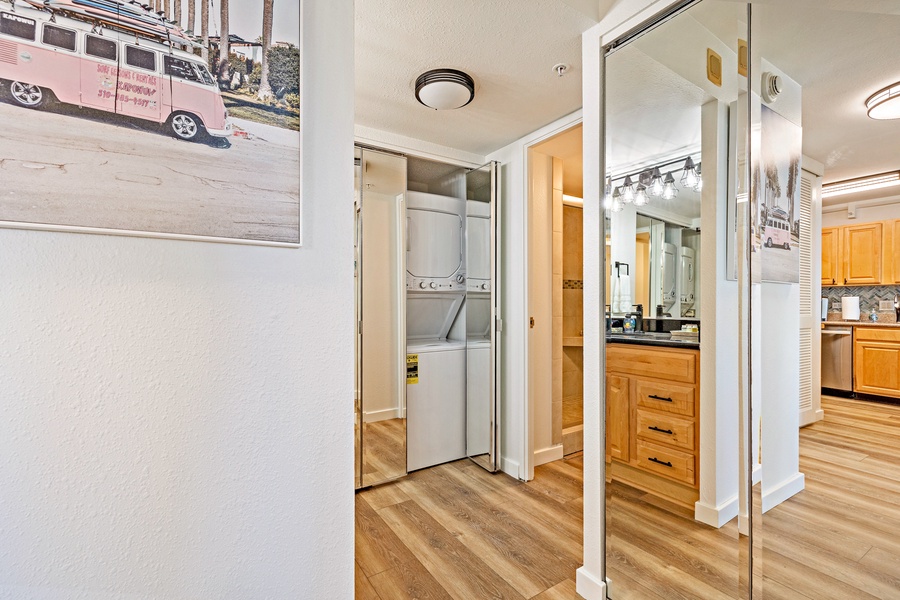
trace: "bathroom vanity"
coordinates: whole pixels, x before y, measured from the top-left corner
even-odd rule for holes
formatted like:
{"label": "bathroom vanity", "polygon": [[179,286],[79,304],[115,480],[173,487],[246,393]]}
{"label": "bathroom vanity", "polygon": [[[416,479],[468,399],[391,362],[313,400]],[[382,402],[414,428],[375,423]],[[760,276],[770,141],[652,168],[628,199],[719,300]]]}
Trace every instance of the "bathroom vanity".
{"label": "bathroom vanity", "polygon": [[634,487],[654,494],[691,509],[699,496],[699,403],[700,367],[699,344],[695,341],[673,340],[670,334],[645,332],[636,334],[608,335],[606,348],[607,370],[606,384],[607,424],[607,479],[620,481]]}

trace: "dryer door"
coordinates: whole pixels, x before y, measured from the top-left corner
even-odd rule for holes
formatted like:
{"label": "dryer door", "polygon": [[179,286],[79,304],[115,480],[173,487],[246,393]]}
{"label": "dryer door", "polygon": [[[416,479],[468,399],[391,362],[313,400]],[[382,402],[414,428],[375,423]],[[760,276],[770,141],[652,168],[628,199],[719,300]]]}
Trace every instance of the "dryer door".
{"label": "dryer door", "polygon": [[408,237],[407,270],[414,278],[445,279],[454,276],[462,267],[463,223],[461,217],[457,214],[428,209],[407,208],[407,232]]}

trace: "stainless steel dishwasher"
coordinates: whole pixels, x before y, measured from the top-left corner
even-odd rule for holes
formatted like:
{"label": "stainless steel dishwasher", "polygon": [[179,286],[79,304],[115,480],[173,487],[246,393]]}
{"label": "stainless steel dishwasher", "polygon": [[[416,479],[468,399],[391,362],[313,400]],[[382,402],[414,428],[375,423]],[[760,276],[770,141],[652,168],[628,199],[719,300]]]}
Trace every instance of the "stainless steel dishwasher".
{"label": "stainless steel dishwasher", "polygon": [[821,330],[821,387],[847,392],[853,392],[853,343],[852,328],[826,328]]}

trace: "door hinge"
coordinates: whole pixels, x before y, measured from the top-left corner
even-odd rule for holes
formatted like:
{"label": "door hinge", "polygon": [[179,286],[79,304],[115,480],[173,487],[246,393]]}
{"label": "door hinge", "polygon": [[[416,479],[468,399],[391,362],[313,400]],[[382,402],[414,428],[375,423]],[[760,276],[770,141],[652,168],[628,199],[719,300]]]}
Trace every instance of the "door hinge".
{"label": "door hinge", "polygon": [[503,323],[502,319],[498,318],[496,318],[495,325],[495,330],[498,332],[502,332],[503,327]]}

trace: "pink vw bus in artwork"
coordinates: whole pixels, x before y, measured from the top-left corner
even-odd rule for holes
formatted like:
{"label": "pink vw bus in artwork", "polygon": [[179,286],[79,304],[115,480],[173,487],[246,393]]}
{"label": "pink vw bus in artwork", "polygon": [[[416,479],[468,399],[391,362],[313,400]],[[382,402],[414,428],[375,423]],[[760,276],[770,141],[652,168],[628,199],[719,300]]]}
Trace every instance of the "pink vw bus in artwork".
{"label": "pink vw bus in artwork", "polygon": [[0,83],[10,99],[23,107],[36,108],[55,98],[61,102],[115,113],[166,124],[174,135],[184,140],[194,140],[204,132],[217,137],[230,136],[231,125],[215,80],[199,57],[153,40],[96,26],[58,13],[51,19],[51,14],[17,5],[15,11],[3,10],[0,3]]}

